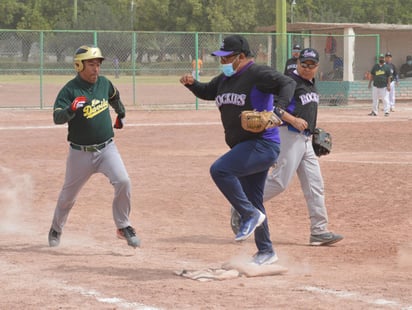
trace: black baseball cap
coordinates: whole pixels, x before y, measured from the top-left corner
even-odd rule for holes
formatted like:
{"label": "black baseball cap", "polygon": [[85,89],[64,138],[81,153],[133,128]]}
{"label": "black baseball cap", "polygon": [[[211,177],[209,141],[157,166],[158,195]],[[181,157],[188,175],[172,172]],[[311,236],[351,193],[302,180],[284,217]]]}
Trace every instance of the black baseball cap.
{"label": "black baseball cap", "polygon": [[386,52],[385,57],[392,57],[392,56],[391,52]]}
{"label": "black baseball cap", "polygon": [[319,62],[319,54],[316,49],[310,48],[305,48],[300,52],[299,57],[300,62],[304,62],[309,60],[314,62],[317,63]]}
{"label": "black baseball cap", "polygon": [[410,55],[409,54],[406,58],[406,60],[412,60],[412,56]]}
{"label": "black baseball cap", "polygon": [[294,52],[298,52],[301,51],[301,46],[299,44],[295,44],[293,47],[292,51]]}
{"label": "black baseball cap", "polygon": [[217,57],[228,56],[234,54],[238,54],[243,53],[247,56],[250,56],[251,54],[248,42],[243,36],[237,35],[232,35],[223,39],[220,49],[210,54],[213,56],[219,56]]}

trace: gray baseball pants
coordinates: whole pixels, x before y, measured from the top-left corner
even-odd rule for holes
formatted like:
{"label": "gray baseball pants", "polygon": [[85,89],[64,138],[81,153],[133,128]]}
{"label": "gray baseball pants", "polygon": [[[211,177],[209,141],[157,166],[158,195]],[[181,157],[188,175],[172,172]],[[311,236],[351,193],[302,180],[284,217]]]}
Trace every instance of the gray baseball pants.
{"label": "gray baseball pants", "polygon": [[287,126],[282,126],[279,128],[281,137],[280,152],[275,168],[270,171],[266,180],[263,201],[267,201],[283,192],[289,185],[296,171],[306,201],[309,214],[311,225],[310,229],[312,234],[316,235],[328,232],[327,227],[328,219],[324,196],[324,185],[319,163],[313,149],[311,136],[307,136],[301,133],[289,130]]}
{"label": "gray baseball pants", "polygon": [[[58,232],[62,232],[64,226],[67,220],[69,213],[72,208],[81,189],[93,174],[98,173],[102,173],[107,177],[114,188],[114,198],[112,204],[113,219],[117,228],[124,228],[130,225],[129,218],[131,207],[131,185],[129,177],[121,157],[113,140],[104,148],[98,151],[92,152],[72,149],[69,145],[69,151],[67,159],[65,181],[58,198],[51,227]],[[100,206],[96,206],[97,213]]]}

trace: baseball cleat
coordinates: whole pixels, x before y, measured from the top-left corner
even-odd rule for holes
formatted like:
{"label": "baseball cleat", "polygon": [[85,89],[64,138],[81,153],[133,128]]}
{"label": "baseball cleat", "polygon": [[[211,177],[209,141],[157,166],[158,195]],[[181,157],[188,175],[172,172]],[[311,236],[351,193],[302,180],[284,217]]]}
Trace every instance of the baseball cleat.
{"label": "baseball cleat", "polygon": [[136,235],[134,228],[130,226],[127,226],[127,227],[120,229],[117,230],[117,236],[120,240],[121,239],[127,240],[128,245],[135,248],[140,246],[141,241],[140,240]]}
{"label": "baseball cleat", "polygon": [[48,236],[48,240],[50,248],[51,247],[56,247],[58,246],[60,242],[61,232],[58,232],[56,231],[52,228],[51,227]]}
{"label": "baseball cleat", "polygon": [[239,229],[239,231],[235,238],[235,241],[243,241],[247,239],[254,232],[256,228],[262,224],[266,217],[261,211],[257,210],[258,213],[246,221],[243,221]]}
{"label": "baseball cleat", "polygon": [[377,116],[377,114],[376,113],[372,111],[372,112],[367,115],[369,116]]}
{"label": "baseball cleat", "polygon": [[270,252],[266,252],[262,253],[258,252],[254,255],[251,263],[253,264],[260,265],[269,265],[274,263],[278,261],[278,256],[272,251]]}
{"label": "baseball cleat", "polygon": [[338,234],[335,234],[331,232],[327,232],[329,233],[325,233],[318,235],[311,235],[310,238],[310,245],[315,246],[325,246],[333,244],[338,242],[342,240],[343,238],[343,236]]}

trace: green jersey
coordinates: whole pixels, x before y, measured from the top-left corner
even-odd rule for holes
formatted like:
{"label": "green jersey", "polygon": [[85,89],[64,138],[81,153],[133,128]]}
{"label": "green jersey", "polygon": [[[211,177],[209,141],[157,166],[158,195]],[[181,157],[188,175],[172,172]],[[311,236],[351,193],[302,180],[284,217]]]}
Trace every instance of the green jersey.
{"label": "green jersey", "polygon": [[375,64],[372,69],[371,72],[373,76],[373,86],[377,87],[378,88],[383,88],[387,87],[388,83],[388,77],[391,77],[391,70],[389,66],[385,64],[381,65],[379,64]]}
{"label": "green jersey", "polygon": [[[54,104],[53,120],[55,124],[63,124],[68,122],[68,141],[81,145],[91,145],[103,143],[113,137],[114,133],[112,123],[109,106],[112,106],[116,113],[124,118],[125,109],[120,99],[118,91],[106,77],[100,76],[94,84],[82,80],[78,74],[74,79],[70,80],[59,92]],[[84,96],[88,99],[85,105],[81,108],[74,112],[70,108],[71,104],[75,98],[80,96]]]}

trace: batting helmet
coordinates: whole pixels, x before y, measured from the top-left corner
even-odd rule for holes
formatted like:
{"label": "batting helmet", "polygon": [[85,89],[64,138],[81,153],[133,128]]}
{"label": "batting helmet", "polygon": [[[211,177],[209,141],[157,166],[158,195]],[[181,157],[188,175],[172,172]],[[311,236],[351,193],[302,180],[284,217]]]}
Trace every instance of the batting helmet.
{"label": "batting helmet", "polygon": [[75,69],[77,72],[81,72],[84,68],[83,61],[86,60],[95,59],[99,59],[104,60],[104,58],[102,55],[101,50],[97,47],[93,47],[85,45],[80,47],[76,50],[74,57],[74,65]]}

